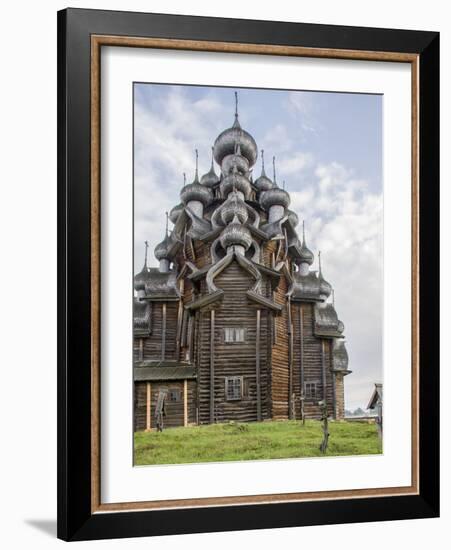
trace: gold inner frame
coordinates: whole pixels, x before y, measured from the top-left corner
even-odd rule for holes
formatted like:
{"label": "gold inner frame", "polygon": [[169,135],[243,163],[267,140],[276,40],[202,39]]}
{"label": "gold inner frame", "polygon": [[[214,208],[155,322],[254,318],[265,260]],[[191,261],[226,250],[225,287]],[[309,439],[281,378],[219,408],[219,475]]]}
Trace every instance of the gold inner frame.
{"label": "gold inner frame", "polygon": [[[408,495],[419,495],[419,194],[419,55],[405,53],[350,50],[255,44],[99,35],[91,35],[91,42],[91,513],[142,510],[273,503]],[[412,243],[412,263],[411,267],[412,283],[411,297],[412,311],[412,453],[412,477],[410,486],[329,491],[236,496],[101,504],[100,496],[100,188],[101,184],[100,167],[100,86],[101,78],[100,55],[102,46],[130,47],[271,55],[411,63],[412,128],[411,143],[411,164],[412,174],[411,197],[412,219],[411,225]]]}

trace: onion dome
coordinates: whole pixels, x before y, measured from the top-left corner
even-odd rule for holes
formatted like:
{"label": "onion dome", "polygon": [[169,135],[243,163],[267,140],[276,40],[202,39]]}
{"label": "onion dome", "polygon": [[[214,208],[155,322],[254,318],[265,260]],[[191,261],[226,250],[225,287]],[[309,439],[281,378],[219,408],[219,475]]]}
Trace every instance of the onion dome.
{"label": "onion dome", "polygon": [[265,210],[269,210],[273,206],[277,205],[286,208],[290,205],[290,198],[288,193],[284,190],[277,187],[272,188],[267,190],[261,193],[259,201],[261,205]]}
{"label": "onion dome", "polygon": [[233,191],[242,192],[244,196],[247,200],[248,199],[252,190],[251,185],[248,179],[236,171],[236,168],[234,168],[234,172],[223,179],[220,184],[220,189],[223,196],[226,197]]}
{"label": "onion dome", "polygon": [[230,246],[235,245],[242,246],[246,250],[248,250],[252,243],[252,238],[248,229],[241,224],[237,216],[234,216],[232,223],[226,226],[221,234],[220,238],[220,242],[223,248],[226,249]]}
{"label": "onion dome", "polygon": [[184,209],[184,205],[181,203],[172,208],[169,214],[170,221],[174,224],[176,224],[178,220],[180,215]]}
{"label": "onion dome", "polygon": [[324,278],[322,274],[321,261],[321,252],[318,253],[319,263],[319,270],[318,279],[320,284],[319,291],[320,295],[322,295],[328,297],[332,292],[332,287]]}
{"label": "onion dome", "polygon": [[309,249],[306,244],[305,234],[305,230],[304,221],[303,222],[303,238],[301,247],[300,252],[300,263],[306,263],[311,266],[314,260],[314,255]]}
{"label": "onion dome", "polygon": [[237,93],[235,92],[236,107],[234,124],[229,128],[220,133],[216,139],[214,145],[214,157],[217,163],[221,165],[224,158],[228,155],[234,155],[236,144],[240,144],[241,154],[248,160],[250,167],[254,164],[257,158],[257,146],[255,140],[249,133],[242,129],[238,119],[237,100]]}
{"label": "onion dome", "polygon": [[205,186],[210,188],[215,186],[215,185],[219,183],[219,178],[216,174],[214,169],[213,154],[213,147],[212,149],[212,153],[211,166],[209,172],[208,172],[201,177],[200,183]]}
{"label": "onion dome", "polygon": [[145,241],[145,257],[144,264],[142,269],[134,278],[134,287],[136,291],[143,290],[145,289],[145,283],[148,278],[149,274],[149,270],[147,264],[148,241]]}
{"label": "onion dome", "polygon": [[238,142],[234,154],[228,155],[223,159],[221,166],[222,171],[225,176],[233,172],[235,167],[237,171],[241,174],[245,176],[249,173],[249,162],[241,153],[241,148]]}
{"label": "onion dome", "polygon": [[165,237],[162,242],[159,243],[154,250],[154,254],[157,260],[162,260],[169,259],[169,250],[171,246],[171,240],[168,231],[168,214],[166,211],[166,230]]}
{"label": "onion dome", "polygon": [[264,150],[261,150],[262,164],[262,168],[260,177],[255,181],[255,186],[257,187],[258,191],[265,191],[272,188],[273,186],[273,182],[266,176],[264,162]]}
{"label": "onion dome", "polygon": [[288,210],[287,213],[288,219],[292,226],[295,227],[299,224],[299,218],[297,214],[293,211],[292,210]]}
{"label": "onion dome", "polygon": [[349,362],[348,354],[345,346],[345,342],[341,339],[334,339],[332,344],[332,348],[333,368],[335,370],[343,371],[347,371]]}
{"label": "onion dome", "polygon": [[283,206],[284,208],[288,208],[290,201],[290,197],[288,193],[284,189],[280,189],[277,185],[276,178],[275,161],[275,157],[273,157],[273,186],[269,189],[261,193],[259,200],[261,205],[264,209],[269,210],[273,206]]}
{"label": "onion dome", "polygon": [[192,201],[196,201],[200,202],[206,207],[213,199],[213,194],[210,188],[200,183],[198,177],[198,152],[196,149],[196,162],[195,177],[192,183],[188,184],[183,187],[180,193],[180,197],[183,204],[186,205]]}
{"label": "onion dome", "polygon": [[235,193],[232,192],[221,208],[220,214],[222,222],[226,225],[233,221],[234,217],[236,216],[240,223],[245,223],[248,218],[248,214],[246,205],[242,199]]}

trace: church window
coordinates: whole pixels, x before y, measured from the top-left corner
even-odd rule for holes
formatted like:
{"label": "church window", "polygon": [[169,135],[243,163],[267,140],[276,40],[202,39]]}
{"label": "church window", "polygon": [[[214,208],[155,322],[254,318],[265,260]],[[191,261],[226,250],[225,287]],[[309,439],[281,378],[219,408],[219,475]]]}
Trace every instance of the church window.
{"label": "church window", "polygon": [[226,399],[230,401],[231,400],[240,400],[242,397],[242,377],[226,377],[225,381]]}
{"label": "church window", "polygon": [[318,385],[317,382],[306,382],[305,385],[305,397],[308,399],[313,399],[319,397]]}
{"label": "church window", "polygon": [[232,328],[225,328],[224,331],[224,339],[226,343],[230,343],[243,342],[245,341],[245,333],[244,328],[240,328],[234,327]]}

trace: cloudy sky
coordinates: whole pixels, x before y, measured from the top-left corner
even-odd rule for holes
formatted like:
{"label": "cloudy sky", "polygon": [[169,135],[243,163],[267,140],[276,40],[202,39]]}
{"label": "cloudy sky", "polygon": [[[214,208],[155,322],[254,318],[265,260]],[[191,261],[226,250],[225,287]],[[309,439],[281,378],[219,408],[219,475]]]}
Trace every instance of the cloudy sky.
{"label": "cloudy sky", "polygon": [[[239,116],[242,127],[253,134],[259,149],[264,149],[267,173],[272,174],[271,159],[275,154],[278,182],[286,181],[286,188],[291,196],[291,208],[305,221],[307,242],[313,252],[321,250],[324,277],[334,286],[336,309],[344,324],[352,374],[345,378],[346,408],[366,407],[375,382],[382,379],[382,122],[382,96],[377,95],[295,91],[237,89],[239,97]],[[165,213],[178,203],[185,171],[189,183],[194,177],[195,149],[199,149],[199,170],[201,175],[209,170],[213,142],[218,134],[233,123],[235,89],[206,87],[134,84],[134,113],[135,273],[142,268],[144,253],[144,240],[150,243],[149,265],[157,265],[152,250],[164,237]],[[260,175],[260,157],[254,168],[255,176]]]}

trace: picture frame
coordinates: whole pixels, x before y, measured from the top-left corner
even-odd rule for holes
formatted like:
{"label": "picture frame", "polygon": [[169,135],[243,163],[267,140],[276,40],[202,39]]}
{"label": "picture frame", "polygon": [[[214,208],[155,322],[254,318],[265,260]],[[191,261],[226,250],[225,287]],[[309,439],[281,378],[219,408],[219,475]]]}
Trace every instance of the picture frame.
{"label": "picture frame", "polygon": [[[58,13],[58,537],[64,540],[80,540],[206,532],[435,517],[439,515],[439,216],[439,33],[430,32],[139,13],[76,9],[67,9]],[[267,55],[408,63],[412,69],[412,254],[412,482],[410,487],[400,487],[298,494],[293,493],[155,502],[103,504],[100,498],[100,258],[100,149],[100,51],[104,46]]]}

